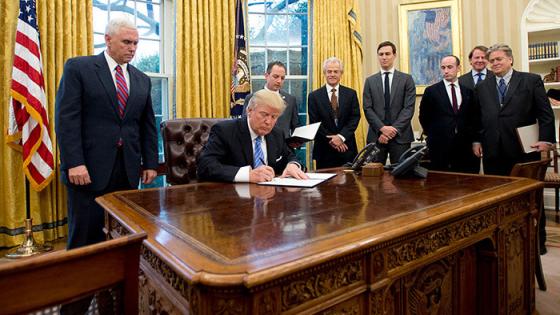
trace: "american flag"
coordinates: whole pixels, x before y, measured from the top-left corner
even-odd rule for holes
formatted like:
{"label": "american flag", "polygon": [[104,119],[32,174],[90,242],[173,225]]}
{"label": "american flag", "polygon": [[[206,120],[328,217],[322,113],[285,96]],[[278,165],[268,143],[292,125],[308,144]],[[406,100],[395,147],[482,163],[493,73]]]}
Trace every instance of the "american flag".
{"label": "american flag", "polygon": [[241,0],[237,0],[236,5],[236,28],[235,37],[234,56],[232,72],[232,78],[230,104],[230,113],[231,117],[237,117],[241,116],[245,97],[250,93],[250,74],[247,61],[247,55],[244,22],[243,4]]}
{"label": "american flag", "polygon": [[42,67],[35,0],[20,0],[20,12],[17,24],[13,67],[12,72],[11,96],[9,109],[10,121],[8,132],[8,140],[10,145],[22,151],[23,163],[23,169],[33,189],[39,191],[46,187],[54,176],[54,160],[52,150],[52,145],[49,133],[49,125],[46,107],[47,103],[44,87],[44,81]]}
{"label": "american flag", "polygon": [[449,8],[438,8],[440,9],[429,10],[426,12],[425,19],[425,26],[426,30],[425,34],[427,38],[434,42],[438,42],[442,33],[447,29],[451,29],[448,27],[450,22],[449,15]]}

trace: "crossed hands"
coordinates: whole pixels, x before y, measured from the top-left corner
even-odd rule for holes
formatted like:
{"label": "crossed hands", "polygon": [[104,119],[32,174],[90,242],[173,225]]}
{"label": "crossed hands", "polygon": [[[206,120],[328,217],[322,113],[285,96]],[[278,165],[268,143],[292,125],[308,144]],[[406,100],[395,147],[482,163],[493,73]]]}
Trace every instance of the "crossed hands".
{"label": "crossed hands", "polygon": [[346,152],[348,149],[347,145],[345,144],[341,138],[337,135],[329,135],[326,137],[330,139],[329,143],[331,146],[332,147],[339,152]]}
{"label": "crossed hands", "polygon": [[397,130],[395,127],[389,126],[385,126],[381,128],[380,129],[381,135],[379,136],[378,141],[378,142],[382,144],[386,144],[397,135]]}

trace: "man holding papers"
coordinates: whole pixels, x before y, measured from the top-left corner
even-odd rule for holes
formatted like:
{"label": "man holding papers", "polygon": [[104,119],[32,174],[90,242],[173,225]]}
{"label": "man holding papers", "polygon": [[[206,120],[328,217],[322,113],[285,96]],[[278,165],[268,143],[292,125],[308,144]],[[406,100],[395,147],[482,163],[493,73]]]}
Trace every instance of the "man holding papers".
{"label": "man holding papers", "polygon": [[198,176],[201,180],[236,182],[255,182],[271,181],[277,173],[299,179],[308,179],[302,171],[297,159],[285,142],[283,132],[274,126],[287,105],[276,93],[262,89],[254,94],[247,107],[247,117],[225,121],[214,125],[210,133],[209,139],[202,152],[197,162],[198,166],[197,170]]}
{"label": "man holding papers", "polygon": [[313,157],[316,161],[316,169],[341,166],[347,162],[351,162],[357,154],[357,148],[354,133],[358,125],[360,118],[360,109],[356,91],[350,88],[340,85],[340,80],[343,73],[343,64],[338,58],[333,57],[326,59],[323,65],[323,70],[327,83],[320,88],[312,92],[308,97],[308,110],[310,123],[322,122],[315,138],[313,150]]}
{"label": "man holding papers", "polygon": [[[512,68],[513,60],[512,50],[508,45],[497,44],[489,48],[487,55],[495,76],[479,83],[475,89],[475,103],[476,107],[474,123],[479,131],[473,147],[474,154],[483,158],[484,171],[486,174],[509,175],[515,163],[531,161],[540,159],[540,151],[548,151],[555,142],[554,116],[544,88],[543,81],[538,75],[516,71]],[[538,140],[530,145],[537,151],[529,153],[524,153],[516,129],[520,127],[534,124],[538,121]]]}

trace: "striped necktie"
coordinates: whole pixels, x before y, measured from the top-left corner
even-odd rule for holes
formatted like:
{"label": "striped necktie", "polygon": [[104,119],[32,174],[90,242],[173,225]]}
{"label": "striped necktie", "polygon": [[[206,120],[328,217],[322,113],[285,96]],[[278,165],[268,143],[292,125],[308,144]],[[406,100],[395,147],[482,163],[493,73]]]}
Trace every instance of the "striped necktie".
{"label": "striped necktie", "polygon": [[264,164],[264,154],[261,146],[262,140],[263,139],[259,136],[255,138],[254,155],[254,159],[253,164],[255,169]]}
{"label": "striped necktie", "polygon": [[124,112],[125,110],[128,97],[128,90],[126,81],[124,76],[123,71],[120,65],[115,66],[116,73],[117,91],[118,107],[118,111],[121,118],[125,117],[124,116]]}

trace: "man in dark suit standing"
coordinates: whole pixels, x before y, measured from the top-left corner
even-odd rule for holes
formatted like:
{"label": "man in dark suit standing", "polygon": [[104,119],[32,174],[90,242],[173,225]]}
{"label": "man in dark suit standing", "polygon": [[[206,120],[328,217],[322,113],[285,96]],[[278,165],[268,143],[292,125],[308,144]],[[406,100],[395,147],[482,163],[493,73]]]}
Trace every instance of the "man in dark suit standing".
{"label": "man in dark suit standing", "polygon": [[[273,61],[268,64],[265,75],[266,84],[263,88],[279,94],[286,104],[286,108],[275,125],[283,132],[285,138],[290,137],[294,129],[299,126],[298,108],[297,105],[296,98],[282,89],[286,75],[286,67],[281,61]],[[248,104],[253,94],[249,94],[245,99],[244,103],[243,116],[246,116]]]}
{"label": "man in dark suit standing", "polygon": [[60,152],[62,181],[67,185],[68,195],[68,219],[69,225],[68,248],[74,248],[106,240],[102,230],[104,222],[104,211],[94,200],[97,196],[117,190],[137,188],[141,164],[143,168],[142,181],[147,184],[155,178],[157,165],[157,134],[150,93],[151,83],[149,78],[129,63],[134,56],[138,42],[138,32],[134,24],[125,19],[112,19],[106,29],[105,40],[107,49],[99,55],[73,58],[66,62],[56,98],[56,131]]}
{"label": "man in dark suit standing", "polygon": [[377,49],[378,59],[381,67],[381,71],[367,78],[365,84],[363,94],[363,106],[365,115],[370,127],[367,136],[367,142],[377,142],[380,150],[376,158],[378,162],[385,163],[388,154],[392,163],[396,163],[403,152],[410,148],[410,144],[414,139],[411,122],[414,112],[416,92],[414,82],[411,76],[394,69],[394,62],[396,58],[396,46],[391,42],[387,41],[379,44]]}
{"label": "man in dark suit standing", "polygon": [[460,61],[458,57],[452,55],[443,57],[440,64],[443,80],[426,88],[421,100],[420,107],[419,119],[427,138],[430,160],[430,169],[436,170],[471,173],[479,173],[480,159],[473,154],[472,150],[473,130],[467,119],[470,111],[472,111],[473,91],[460,83],[457,77],[460,67]]}
{"label": "man in dark suit standing", "polygon": [[[103,241],[104,211],[94,200],[98,196],[118,190],[133,189],[137,187],[142,169],[142,183],[149,183],[155,178],[158,160],[157,149],[157,133],[151,98],[151,83],[148,77],[129,63],[135,54],[138,42],[138,32],[135,25],[124,17],[110,20],[105,33],[106,51],[96,56],[79,57],[70,59],[66,62],[56,98],[55,124],[61,162],[61,178],[67,187],[68,199],[68,225],[69,229],[67,249],[74,248]],[[87,298],[72,304],[71,308],[62,307],[61,314],[71,314],[84,313],[91,299]]]}
{"label": "man in dark suit standing", "polygon": [[356,91],[350,88],[340,85],[341,77],[343,73],[343,64],[338,58],[332,57],[323,62],[323,72],[327,81],[325,85],[309,94],[308,101],[308,110],[310,123],[322,122],[315,138],[313,149],[313,157],[316,161],[316,165],[317,169],[341,166],[347,162],[351,162],[357,154],[357,147],[354,133],[358,125],[360,118],[360,109]]}
{"label": "man in dark suit standing", "polygon": [[[538,75],[529,73],[515,71],[512,67],[513,63],[513,57],[511,47],[501,44],[497,44],[489,48],[487,55],[493,71],[495,75],[495,79],[485,80],[475,87],[475,121],[478,126],[478,131],[473,148],[474,154],[483,158],[484,173],[488,174],[509,175],[515,163],[531,161],[540,159],[540,152],[550,150],[555,141],[554,116],[541,79]],[[516,132],[516,128],[533,124],[539,123],[539,141],[532,145],[536,152],[524,153]]]}
{"label": "man in dark suit standing", "polygon": [[247,107],[247,116],[242,118],[220,122],[212,127],[208,141],[201,153],[197,162],[197,175],[201,180],[235,182],[259,182],[272,180],[275,175],[289,176],[299,179],[307,178],[295,156],[286,143],[282,131],[274,126],[287,105],[277,93],[263,89],[255,92]]}
{"label": "man in dark suit standing", "polygon": [[479,45],[472,49],[468,56],[472,67],[472,70],[466,73],[459,77],[459,83],[464,86],[474,91],[474,86],[481,82],[487,78],[494,78],[493,72],[487,69],[488,61],[486,57],[486,53],[489,49],[485,46]]}

